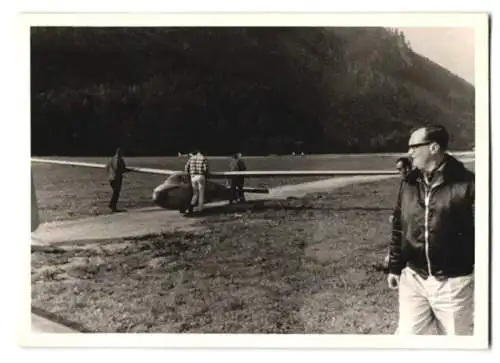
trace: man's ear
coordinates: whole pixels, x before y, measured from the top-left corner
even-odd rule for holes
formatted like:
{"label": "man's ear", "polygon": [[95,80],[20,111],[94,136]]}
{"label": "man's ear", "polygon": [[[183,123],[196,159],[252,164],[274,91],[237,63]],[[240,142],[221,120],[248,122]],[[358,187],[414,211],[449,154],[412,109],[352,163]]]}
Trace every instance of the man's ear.
{"label": "man's ear", "polygon": [[435,142],[430,145],[430,150],[432,154],[438,154],[440,151],[440,145],[437,143]]}

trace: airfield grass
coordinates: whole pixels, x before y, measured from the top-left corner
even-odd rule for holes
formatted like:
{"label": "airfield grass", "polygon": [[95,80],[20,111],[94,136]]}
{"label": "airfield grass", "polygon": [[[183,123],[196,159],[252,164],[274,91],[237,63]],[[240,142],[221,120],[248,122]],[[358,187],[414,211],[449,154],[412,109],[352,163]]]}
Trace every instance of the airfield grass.
{"label": "airfield grass", "polygon": [[[71,220],[100,215],[109,214],[108,204],[111,197],[112,191],[104,171],[100,169],[53,165],[49,164],[32,164],[33,177],[38,203],[39,215],[41,223],[64,220]],[[165,181],[163,176],[132,173],[125,175],[118,206],[126,209],[152,206],[152,192],[156,186]]]}
{"label": "airfield grass", "polygon": [[[267,201],[235,211],[210,214],[196,222],[204,226],[201,231],[168,233],[138,238],[120,239],[97,243],[32,247],[32,305],[78,324],[88,331],[99,332],[228,333],[328,333],[351,334],[391,334],[396,330],[397,314],[397,293],[387,287],[385,274],[380,265],[387,250],[390,232],[388,218],[393,207],[398,180],[390,179],[385,181],[343,187],[331,193],[311,194],[301,199],[281,201]],[[45,206],[46,218],[51,210]]]}

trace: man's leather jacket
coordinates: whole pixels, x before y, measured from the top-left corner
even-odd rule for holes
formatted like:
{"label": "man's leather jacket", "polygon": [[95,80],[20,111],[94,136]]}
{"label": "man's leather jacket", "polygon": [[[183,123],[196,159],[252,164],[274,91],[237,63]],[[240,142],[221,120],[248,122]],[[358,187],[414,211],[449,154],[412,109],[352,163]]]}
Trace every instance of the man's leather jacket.
{"label": "man's leather jacket", "polygon": [[435,172],[430,181],[426,182],[420,170],[413,170],[403,182],[394,213],[392,237],[389,264],[389,272],[398,275],[404,267],[408,266],[425,278],[431,274],[437,278],[455,277],[472,273],[474,268],[474,210],[475,188],[475,174],[467,169],[462,163],[447,153],[442,167]]}

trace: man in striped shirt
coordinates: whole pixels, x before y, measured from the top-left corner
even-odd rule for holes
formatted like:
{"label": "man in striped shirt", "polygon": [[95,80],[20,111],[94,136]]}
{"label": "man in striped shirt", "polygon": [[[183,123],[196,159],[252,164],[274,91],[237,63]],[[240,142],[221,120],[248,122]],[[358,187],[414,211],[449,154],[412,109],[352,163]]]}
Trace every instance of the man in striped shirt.
{"label": "man in striped shirt", "polygon": [[191,182],[193,193],[189,209],[191,213],[196,205],[197,200],[198,212],[202,212],[203,209],[206,180],[209,172],[208,162],[207,158],[203,155],[201,151],[197,150],[197,151],[188,161],[185,166],[185,170],[189,175]]}

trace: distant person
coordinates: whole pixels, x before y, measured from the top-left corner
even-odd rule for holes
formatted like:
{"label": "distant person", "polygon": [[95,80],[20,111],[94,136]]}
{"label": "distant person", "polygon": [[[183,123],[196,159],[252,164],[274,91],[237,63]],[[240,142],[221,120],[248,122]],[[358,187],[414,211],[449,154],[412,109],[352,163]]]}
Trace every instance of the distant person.
{"label": "distant person", "polygon": [[[401,157],[396,160],[396,168],[400,175],[401,176],[401,180],[399,186],[398,195],[398,197],[401,192],[402,187],[404,182],[408,176],[412,169],[412,163],[410,158],[406,157]],[[390,220],[391,223],[393,220],[393,216],[392,214],[389,220]]]}
{"label": "distant person", "polygon": [[123,174],[130,171],[126,166],[123,156],[123,152],[121,148],[117,148],[115,153],[108,162],[106,168],[107,173],[109,182],[112,189],[112,196],[108,206],[110,207],[112,213],[118,212],[117,205],[121,190],[123,178]]}
{"label": "distant person", "polygon": [[[243,188],[244,184],[244,176],[237,175],[239,176],[232,176],[229,178],[230,186],[230,203],[245,202],[245,197]],[[245,164],[241,157],[243,155],[240,153],[234,153],[230,161],[230,171],[246,171],[247,169]]]}
{"label": "distant person", "polygon": [[437,125],[422,127],[412,133],[409,140],[409,153],[414,167],[403,182],[395,209],[387,281],[390,288],[399,290],[399,317],[397,334],[426,334],[436,328],[438,334],[453,335],[471,335],[473,327],[474,271],[475,242],[474,223],[475,175],[454,157],[447,153],[449,135],[444,127]]}
{"label": "distant person", "polygon": [[[402,189],[403,183],[405,181],[412,169],[412,163],[410,158],[406,157],[401,157],[396,160],[395,165],[397,170],[401,176],[401,180],[399,185],[398,194],[398,199]],[[384,269],[388,269],[389,260],[390,256],[388,251],[384,259]],[[394,212],[389,218],[389,222],[393,224],[394,218]],[[393,230],[395,228],[393,225]]]}
{"label": "distant person", "polygon": [[190,157],[185,166],[185,170],[188,174],[190,179],[193,193],[190,206],[188,208],[188,213],[194,212],[194,208],[198,205],[198,212],[202,213],[204,205],[205,193],[206,181],[208,176],[209,170],[208,159],[204,156],[200,150],[197,150],[195,154],[191,157]]}
{"label": "distant person", "polygon": [[412,162],[410,158],[406,157],[401,157],[396,160],[396,168],[397,170],[400,174],[403,179],[405,179],[408,175],[412,169]]}

